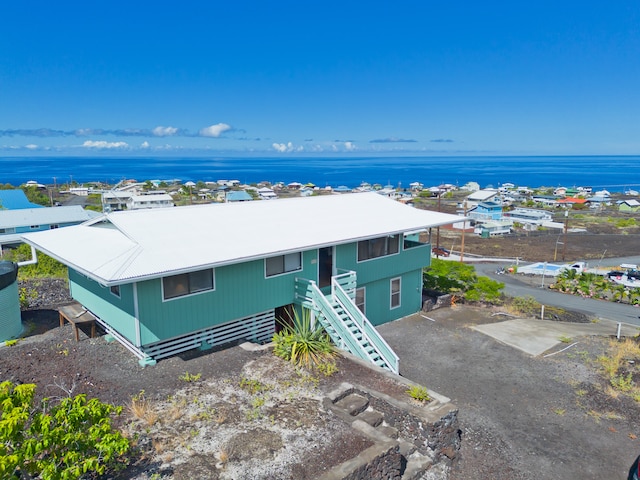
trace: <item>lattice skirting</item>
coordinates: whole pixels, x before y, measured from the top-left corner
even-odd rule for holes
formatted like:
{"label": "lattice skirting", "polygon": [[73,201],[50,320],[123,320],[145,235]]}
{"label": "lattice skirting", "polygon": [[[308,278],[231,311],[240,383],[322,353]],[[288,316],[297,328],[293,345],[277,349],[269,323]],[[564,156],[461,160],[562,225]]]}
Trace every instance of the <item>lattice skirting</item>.
{"label": "lattice skirting", "polygon": [[140,359],[150,358],[156,360],[175,355],[182,352],[198,348],[209,348],[237,341],[249,341],[262,344],[270,341],[275,331],[275,310],[270,310],[255,315],[235,320],[196,331],[182,336],[145,345],[138,348],[99,318],[98,321],[108,333],[114,337],[130,351]]}

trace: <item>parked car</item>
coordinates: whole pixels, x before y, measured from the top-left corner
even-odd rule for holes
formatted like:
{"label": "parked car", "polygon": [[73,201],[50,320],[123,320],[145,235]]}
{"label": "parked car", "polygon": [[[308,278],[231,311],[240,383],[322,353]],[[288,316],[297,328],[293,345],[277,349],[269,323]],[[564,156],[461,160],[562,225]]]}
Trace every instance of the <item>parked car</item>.
{"label": "parked car", "polygon": [[610,278],[621,278],[624,274],[624,272],[615,270],[607,273],[607,277]]}
{"label": "parked car", "polygon": [[627,272],[627,278],[630,279],[636,279],[636,280],[640,279],[640,271],[638,270],[630,270],[628,271]]}
{"label": "parked car", "polygon": [[433,255],[438,256],[449,257],[450,253],[451,252],[447,249],[442,247],[433,247],[432,250]]}

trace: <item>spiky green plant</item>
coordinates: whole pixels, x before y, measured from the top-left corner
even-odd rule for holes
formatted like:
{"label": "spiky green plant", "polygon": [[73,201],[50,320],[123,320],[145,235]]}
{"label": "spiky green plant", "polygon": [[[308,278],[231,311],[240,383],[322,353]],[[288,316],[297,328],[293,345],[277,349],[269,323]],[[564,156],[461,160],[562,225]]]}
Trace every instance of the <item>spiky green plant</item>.
{"label": "spiky green plant", "polygon": [[308,367],[320,364],[336,353],[328,336],[320,325],[312,325],[311,312],[307,309],[302,309],[301,314],[295,309],[292,319],[290,315],[290,323],[281,322],[283,329],[274,335],[273,339],[274,345],[274,354],[299,366]]}

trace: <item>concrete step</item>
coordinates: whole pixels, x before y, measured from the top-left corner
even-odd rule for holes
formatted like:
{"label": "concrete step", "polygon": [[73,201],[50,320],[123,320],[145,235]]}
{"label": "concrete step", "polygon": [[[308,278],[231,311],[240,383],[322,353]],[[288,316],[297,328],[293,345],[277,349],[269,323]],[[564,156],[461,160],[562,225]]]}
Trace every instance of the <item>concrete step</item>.
{"label": "concrete step", "polygon": [[389,438],[395,439],[399,439],[398,438],[399,433],[397,429],[391,426],[382,424],[384,425],[381,425],[377,426],[377,430],[383,435]]}
{"label": "concrete step", "polygon": [[335,403],[335,406],[347,412],[349,415],[354,416],[358,415],[360,413],[365,411],[369,404],[369,402],[367,398],[353,392]]}
{"label": "concrete step", "polygon": [[423,478],[426,471],[430,468],[433,463],[432,459],[417,452],[407,457],[407,464],[400,480],[417,480]]}
{"label": "concrete step", "polygon": [[409,456],[416,452],[416,446],[412,443],[400,438],[399,441],[399,453],[403,456],[408,459]]}
{"label": "concrete step", "polygon": [[383,414],[375,410],[371,409],[372,410],[366,410],[358,415],[358,419],[362,420],[373,427],[377,427],[382,424],[384,418]]}

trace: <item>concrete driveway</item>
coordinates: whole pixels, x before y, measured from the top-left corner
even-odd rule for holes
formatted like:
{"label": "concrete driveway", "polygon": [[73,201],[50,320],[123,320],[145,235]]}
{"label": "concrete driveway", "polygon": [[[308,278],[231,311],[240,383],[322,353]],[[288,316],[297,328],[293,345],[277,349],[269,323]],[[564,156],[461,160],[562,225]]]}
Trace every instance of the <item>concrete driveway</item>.
{"label": "concrete driveway", "polygon": [[[588,336],[602,336],[609,337],[618,334],[618,323],[606,320],[601,320],[596,323],[582,323],[560,322],[526,318],[517,318],[519,319],[505,320],[494,323],[472,326],[471,328],[491,337],[500,342],[534,356],[542,354],[547,351],[564,343],[573,343],[577,337]],[[640,328],[626,324],[620,326],[620,335],[625,336],[632,336],[640,333]]]}

